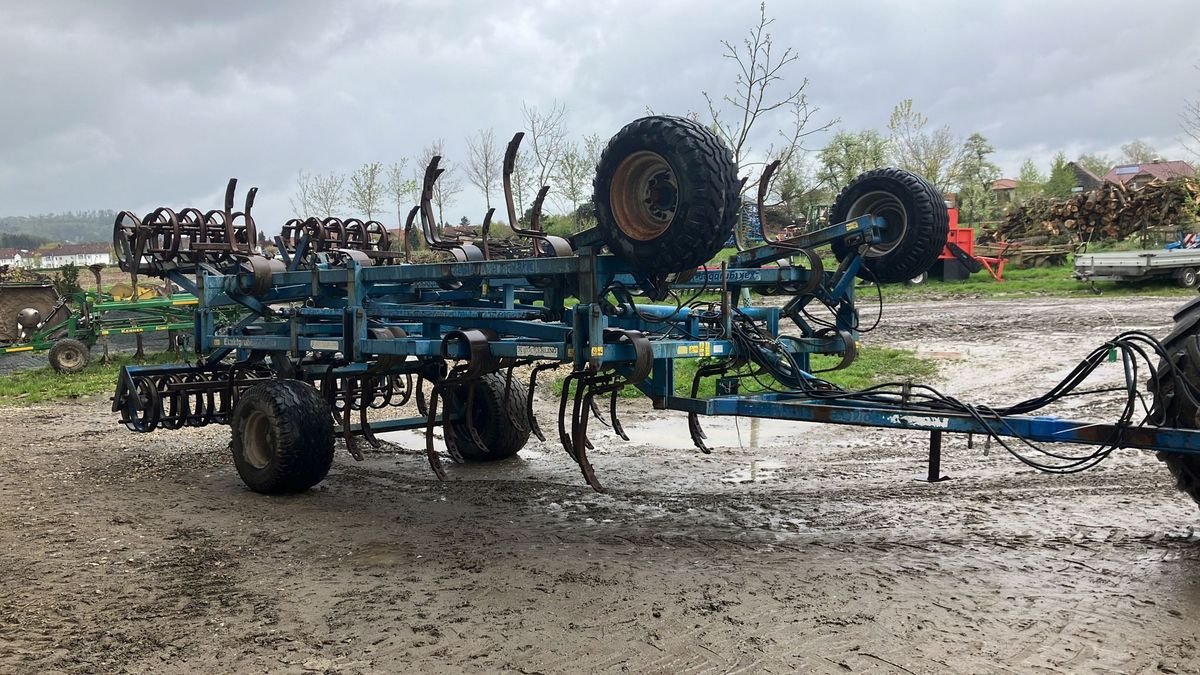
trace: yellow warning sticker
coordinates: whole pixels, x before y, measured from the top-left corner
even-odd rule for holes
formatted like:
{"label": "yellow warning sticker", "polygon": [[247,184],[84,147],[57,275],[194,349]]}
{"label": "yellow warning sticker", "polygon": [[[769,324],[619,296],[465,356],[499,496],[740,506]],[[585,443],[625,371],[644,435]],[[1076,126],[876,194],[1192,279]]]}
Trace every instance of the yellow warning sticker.
{"label": "yellow warning sticker", "polygon": [[859,229],[859,223],[856,221],[852,221],[846,224],[846,231],[853,231]]}
{"label": "yellow warning sticker", "polygon": [[591,353],[592,357],[602,357],[604,354],[604,346],[593,346],[591,349]]}

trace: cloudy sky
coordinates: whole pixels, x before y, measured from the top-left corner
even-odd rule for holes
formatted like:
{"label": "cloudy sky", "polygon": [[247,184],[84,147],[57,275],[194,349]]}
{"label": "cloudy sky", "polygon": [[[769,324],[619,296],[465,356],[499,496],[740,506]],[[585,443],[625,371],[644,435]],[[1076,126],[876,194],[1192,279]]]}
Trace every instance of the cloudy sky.
{"label": "cloudy sky", "polygon": [[[741,0],[365,0],[354,2],[209,0],[205,2],[46,0],[0,5],[0,216],[101,208],[142,210],[155,205],[216,207],[228,176],[260,187],[257,221],[271,233],[288,217],[297,171],[349,171],[363,163],[416,156],[429,141],[444,137],[450,164],[466,159],[466,136],[485,126],[504,139],[522,126],[521,102],[541,107],[565,101],[571,134],[610,134],[649,109],[680,114],[704,108],[701,92],[727,92],[734,78],[733,63],[721,58],[721,39],[739,40],[757,20],[758,3]],[[1171,158],[1184,157],[1178,120],[1185,98],[1200,98],[1200,4],[1193,0],[1159,0],[1151,9],[1126,1],[769,1],[775,44],[795,48],[800,56],[787,76],[795,83],[806,76],[819,121],[838,118],[843,129],[883,128],[894,103],[907,97],[936,124],[947,124],[961,137],[979,130],[997,147],[996,162],[1011,176],[1026,156],[1046,166],[1054,152],[1119,154],[1119,146],[1140,137]],[[479,220],[483,200],[468,187],[451,212]]]}

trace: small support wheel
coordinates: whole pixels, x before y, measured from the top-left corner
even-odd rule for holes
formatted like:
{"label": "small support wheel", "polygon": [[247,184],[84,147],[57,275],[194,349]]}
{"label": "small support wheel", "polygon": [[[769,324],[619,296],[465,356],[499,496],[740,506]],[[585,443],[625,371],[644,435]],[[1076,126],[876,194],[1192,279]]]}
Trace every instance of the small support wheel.
{"label": "small support wheel", "polygon": [[90,361],[90,351],[87,345],[75,339],[65,338],[55,343],[48,353],[48,360],[51,367],[60,374],[68,374],[80,372],[85,369]]}
{"label": "small support wheel", "polygon": [[[862,174],[849,183],[837,197],[830,213],[830,223],[841,223],[869,214],[885,221],[886,226],[880,234],[881,240],[865,249],[861,278],[880,283],[903,283],[928,270],[937,260],[946,245],[949,229],[948,211],[943,197],[935,187],[916,174],[897,168],[881,168]],[[838,261],[845,259],[853,250],[844,243],[836,240],[831,246]]]}
{"label": "small support wheel", "polygon": [[310,385],[296,380],[272,380],[253,386],[242,395],[235,408],[231,419],[232,437],[231,447],[235,466],[244,483],[253,491],[268,494],[282,494],[303,492],[323,480],[332,465],[334,438],[332,416],[328,405],[317,389]]}
{"label": "small support wheel", "polygon": [[[523,382],[514,377],[510,380],[502,373],[489,373],[474,384],[474,392],[469,395],[467,387],[456,387],[450,395],[452,405],[461,409],[471,400],[472,408],[464,412],[471,417],[470,424],[474,431],[474,436],[465,419],[450,422],[458,453],[465,462],[472,463],[497,461],[514,457],[528,442],[530,431],[527,422],[527,389]],[[479,444],[476,438],[484,444]]]}
{"label": "small support wheel", "polygon": [[1175,279],[1178,286],[1184,288],[1192,288],[1196,287],[1198,280],[1198,274],[1196,268],[1185,268],[1176,272]]}
{"label": "small support wheel", "polygon": [[741,185],[731,151],[718,136],[699,123],[680,117],[650,116],[629,123],[612,138],[599,159],[594,182],[594,197],[599,231],[609,249],[637,270],[654,273],[675,273],[701,266],[719,252],[734,230],[739,215]]}

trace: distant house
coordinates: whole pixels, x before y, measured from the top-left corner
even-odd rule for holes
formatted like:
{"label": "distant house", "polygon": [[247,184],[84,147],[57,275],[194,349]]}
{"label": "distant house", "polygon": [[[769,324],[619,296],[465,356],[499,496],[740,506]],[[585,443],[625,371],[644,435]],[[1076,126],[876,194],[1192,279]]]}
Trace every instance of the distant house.
{"label": "distant house", "polygon": [[1075,184],[1073,187],[1073,192],[1089,192],[1099,188],[1105,181],[1097,176],[1089,170],[1075,162],[1069,162],[1068,165],[1074,173],[1075,177]]}
{"label": "distant house", "polygon": [[113,264],[110,245],[103,243],[91,243],[87,244],[67,244],[42,252],[41,268],[56,268],[71,264],[81,267],[95,264],[108,265]]}
{"label": "distant house", "polygon": [[992,187],[992,191],[996,198],[997,205],[1004,206],[1011,204],[1013,200],[1018,181],[1014,179],[1005,178],[1001,178],[993,182]]}
{"label": "distant house", "polygon": [[6,266],[25,267],[31,267],[33,262],[33,256],[29,252],[14,248],[0,248],[0,265]]}
{"label": "distant house", "polygon": [[1156,180],[1165,181],[1182,178],[1195,178],[1196,170],[1188,163],[1184,161],[1164,161],[1140,164],[1120,165],[1113,168],[1102,178],[1105,181],[1124,185],[1129,188],[1137,188]]}

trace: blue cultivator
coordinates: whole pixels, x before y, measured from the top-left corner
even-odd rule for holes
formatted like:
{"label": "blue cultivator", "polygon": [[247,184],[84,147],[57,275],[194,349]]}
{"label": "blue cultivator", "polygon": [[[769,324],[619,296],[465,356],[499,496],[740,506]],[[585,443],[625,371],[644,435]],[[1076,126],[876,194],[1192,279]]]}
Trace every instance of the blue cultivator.
{"label": "blue cultivator", "polygon": [[[509,183],[521,135],[509,145],[504,172],[510,232],[494,237],[490,211],[477,239],[446,239],[435,222],[430,199],[441,171],[435,157],[425,172],[422,200],[410,213],[401,244],[393,245],[385,228],[372,221],[309,218],[289,221],[275,241],[280,255],[272,260],[254,251],[253,189],[242,211],[234,211],[233,180],[222,211],[158,209],[144,219],[123,212],[114,235],[123,268],[133,274],[167,277],[197,297],[193,365],[125,367],[112,406],[131,430],[144,432],[216,423],[231,424],[236,468],[251,489],[269,493],[301,491],[325,478],[338,435],[356,458],[361,440],[375,445],[377,432],[424,428],[431,468],[444,477],[435,428],[441,427],[446,453],[457,462],[488,461],[514,456],[532,435],[545,439],[531,407],[536,379],[548,369],[567,368],[559,406],[558,437],[593,489],[602,489],[589,460],[588,422],[593,416],[625,438],[615,398],[622,388],[637,387],[660,409],[684,411],[695,446],[707,453],[700,415],[736,415],[930,431],[930,480],[937,480],[941,433],[979,434],[1000,439],[1017,457],[1046,471],[1069,472],[1089,467],[1120,446],[1160,450],[1185,487],[1192,489],[1200,437],[1196,427],[1199,312],[1194,303],[1181,314],[1180,329],[1163,344],[1137,332],[1118,336],[1091,353],[1063,383],[1043,396],[1002,409],[968,405],[923,386],[903,382],[850,393],[813,373],[810,355],[830,354],[852,363],[861,330],[854,289],[859,278],[880,284],[901,282],[922,273],[937,258],[947,237],[946,206],[937,190],[913,173],[884,168],[860,176],[837,197],[828,228],[788,238],[773,233],[762,209],[774,165],[765,172],[757,192],[764,240],[706,268],[736,227],[743,185],[727,148],[705,128],[683,118],[648,117],[629,124],[610,141],[597,168],[594,197],[598,226],[565,239],[545,234],[539,226],[543,187],[525,229],[519,223]],[[1096,424],[1031,415],[1075,390],[1113,352],[1126,367],[1125,409],[1114,424]],[[410,243],[417,227],[427,248],[444,256],[441,262],[411,264]],[[777,306],[743,307],[736,302],[744,289],[784,298]],[[701,360],[690,387],[677,386],[675,364],[682,359]],[[1098,445],[1079,455],[1040,449],[1034,441]],[[716,397],[697,397],[702,378],[716,379]],[[1156,407],[1143,402],[1139,387],[1148,377]],[[231,306],[241,309],[240,320],[228,321]]]}

